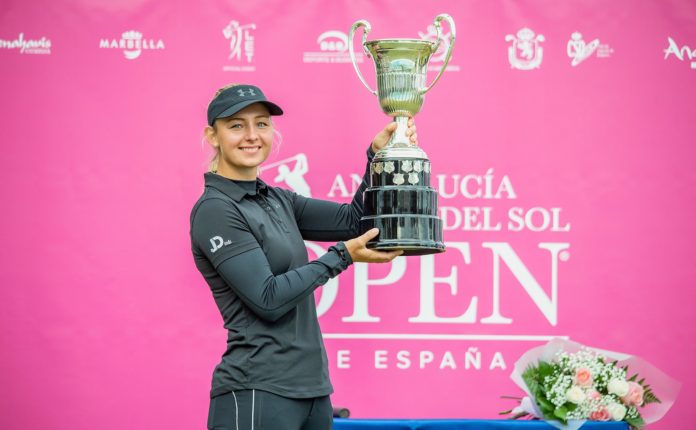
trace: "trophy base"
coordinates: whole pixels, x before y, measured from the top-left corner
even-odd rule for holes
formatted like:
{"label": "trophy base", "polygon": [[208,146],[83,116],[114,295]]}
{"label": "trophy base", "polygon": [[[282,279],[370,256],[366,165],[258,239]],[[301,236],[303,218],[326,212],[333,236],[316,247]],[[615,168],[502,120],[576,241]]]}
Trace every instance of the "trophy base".
{"label": "trophy base", "polygon": [[374,227],[379,228],[380,232],[377,238],[367,243],[367,248],[385,251],[402,250],[404,256],[426,255],[444,252],[445,246],[442,240],[442,228],[441,221],[437,216],[419,215],[379,215],[364,217],[360,220],[360,227],[362,234]]}

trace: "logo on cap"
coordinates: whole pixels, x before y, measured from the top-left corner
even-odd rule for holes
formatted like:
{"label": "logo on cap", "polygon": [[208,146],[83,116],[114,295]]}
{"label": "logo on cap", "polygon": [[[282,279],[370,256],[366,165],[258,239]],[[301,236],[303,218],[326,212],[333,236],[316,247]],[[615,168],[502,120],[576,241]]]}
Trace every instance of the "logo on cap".
{"label": "logo on cap", "polygon": [[[240,97],[251,96],[256,96],[256,94],[253,88],[250,88],[246,89],[238,89],[237,91]],[[248,92],[248,94],[245,94],[245,92]]]}

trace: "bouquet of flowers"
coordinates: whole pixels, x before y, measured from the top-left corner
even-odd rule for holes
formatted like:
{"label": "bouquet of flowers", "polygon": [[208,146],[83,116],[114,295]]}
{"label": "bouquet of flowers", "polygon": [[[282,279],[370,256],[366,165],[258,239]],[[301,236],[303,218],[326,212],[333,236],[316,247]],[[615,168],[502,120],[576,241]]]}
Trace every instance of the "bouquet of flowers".
{"label": "bouquet of flowers", "polygon": [[639,429],[663,416],[672,405],[680,384],[639,358],[619,353],[595,349],[562,339],[554,339],[547,345],[529,350],[518,361],[511,377],[530,396],[521,399],[521,405],[506,413],[512,413],[514,418],[528,416],[541,418],[558,428],[566,430],[576,430],[587,420],[602,421],[624,421],[632,427]]}

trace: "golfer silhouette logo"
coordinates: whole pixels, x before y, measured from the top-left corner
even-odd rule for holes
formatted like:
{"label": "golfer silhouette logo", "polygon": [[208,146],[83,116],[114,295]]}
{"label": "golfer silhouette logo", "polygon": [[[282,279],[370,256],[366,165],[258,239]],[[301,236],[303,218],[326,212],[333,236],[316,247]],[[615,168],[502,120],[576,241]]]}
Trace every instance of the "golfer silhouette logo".
{"label": "golfer silhouette logo", "polygon": [[293,191],[305,197],[311,197],[311,189],[303,176],[309,171],[307,157],[304,153],[300,153],[294,156],[271,163],[262,167],[260,172],[265,172],[275,168],[276,172],[273,180],[277,184],[285,184]]}
{"label": "golfer silhouette logo", "polygon": [[225,38],[230,40],[230,54],[228,59],[233,59],[241,60],[243,52],[244,50],[244,56],[249,63],[251,62],[254,52],[254,38],[251,34],[251,30],[256,30],[256,24],[250,24],[240,25],[239,21],[232,20],[222,31]]}

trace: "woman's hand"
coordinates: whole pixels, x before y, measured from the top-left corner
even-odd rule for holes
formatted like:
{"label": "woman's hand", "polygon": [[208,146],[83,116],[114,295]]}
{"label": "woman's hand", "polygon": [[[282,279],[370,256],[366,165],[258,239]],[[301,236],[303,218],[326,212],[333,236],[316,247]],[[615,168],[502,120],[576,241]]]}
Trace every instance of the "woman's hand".
{"label": "woman's hand", "polygon": [[344,244],[354,262],[365,262],[384,263],[389,262],[404,252],[400,250],[396,251],[378,251],[366,248],[366,243],[375,237],[379,234],[379,228],[373,228],[362,235],[356,238],[344,242]]}
{"label": "woman's hand", "polygon": [[[396,122],[391,122],[380,131],[375,137],[372,142],[371,149],[375,153],[384,148],[397,127]],[[410,139],[411,143],[418,145],[417,138],[416,127],[413,118],[409,118],[408,123],[408,127],[406,132],[406,136]]]}

